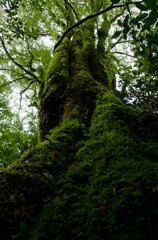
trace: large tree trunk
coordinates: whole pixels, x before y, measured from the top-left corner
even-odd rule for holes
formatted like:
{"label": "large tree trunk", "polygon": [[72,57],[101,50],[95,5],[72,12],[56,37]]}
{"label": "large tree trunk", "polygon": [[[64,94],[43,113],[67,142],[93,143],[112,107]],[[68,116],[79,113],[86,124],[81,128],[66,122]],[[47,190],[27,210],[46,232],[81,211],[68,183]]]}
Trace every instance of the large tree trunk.
{"label": "large tree trunk", "polygon": [[[4,239],[29,239],[36,240],[57,239],[62,240],[67,239],[116,240],[150,240],[158,240],[158,229],[157,225],[158,209],[157,205],[158,197],[158,142],[158,119],[151,115],[139,112],[125,105],[116,97],[106,74],[102,60],[101,39],[98,43],[99,47],[94,45],[93,21],[89,21],[85,26],[74,31],[73,36],[68,36],[56,50],[53,58],[50,63],[45,82],[41,87],[40,96],[41,101],[39,115],[39,143],[27,152],[20,163],[1,173],[0,178],[0,235]],[[105,40],[106,35],[102,33],[101,38]]]}
{"label": "large tree trunk", "polygon": [[[109,88],[109,85],[103,64],[101,62],[102,58],[95,48],[94,37],[94,22],[91,20],[84,28],[84,32],[80,29],[78,29],[74,32],[72,41],[70,40],[71,36],[65,38],[62,44],[57,49],[49,66],[45,83],[41,91],[41,103],[39,117],[40,139],[44,140],[46,134],[48,134],[50,130],[59,125],[64,121],[77,118],[81,122],[89,125],[91,120],[91,116],[93,112],[98,92],[102,85]],[[86,39],[83,44],[84,37]]]}

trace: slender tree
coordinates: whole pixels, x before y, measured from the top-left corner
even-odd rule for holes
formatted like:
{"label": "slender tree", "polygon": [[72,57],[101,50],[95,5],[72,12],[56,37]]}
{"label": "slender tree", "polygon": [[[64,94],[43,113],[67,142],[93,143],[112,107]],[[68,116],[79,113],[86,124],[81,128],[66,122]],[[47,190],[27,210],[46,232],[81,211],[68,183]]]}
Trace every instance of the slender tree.
{"label": "slender tree", "polygon": [[[88,1],[48,0],[28,1],[18,0],[8,0],[1,3],[1,54],[2,64],[1,71],[5,72],[12,77],[8,83],[19,82],[23,87],[23,92],[30,88],[39,95],[35,97],[39,111],[39,143],[23,155],[17,164],[6,169],[0,174],[0,232],[4,239],[112,239],[128,240],[137,239],[158,239],[158,229],[156,224],[157,214],[158,150],[157,134],[158,121],[157,116],[149,113],[139,111],[125,105],[120,98],[122,94],[116,90],[116,77],[118,60],[114,54],[114,47],[132,39],[137,41],[139,34],[146,30],[147,19],[154,27],[157,4],[149,1],[95,0]],[[53,52],[42,42],[48,38],[54,46]],[[118,52],[124,54],[122,49]]]}

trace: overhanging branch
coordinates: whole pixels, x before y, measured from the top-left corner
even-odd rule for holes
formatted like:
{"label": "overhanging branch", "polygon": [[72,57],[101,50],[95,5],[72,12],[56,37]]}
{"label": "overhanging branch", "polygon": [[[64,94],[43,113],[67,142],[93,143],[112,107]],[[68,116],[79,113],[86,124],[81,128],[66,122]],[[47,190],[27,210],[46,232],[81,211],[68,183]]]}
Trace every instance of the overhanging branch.
{"label": "overhanging branch", "polygon": [[109,11],[115,8],[120,8],[124,7],[128,5],[139,3],[142,3],[142,1],[137,1],[139,2],[130,2],[125,4],[115,5],[112,4],[107,8],[106,9],[99,12],[95,14],[90,15],[84,18],[78,22],[67,29],[56,44],[54,48],[54,50],[62,43],[63,39],[67,36],[70,31],[82,24],[91,19],[96,17]]}

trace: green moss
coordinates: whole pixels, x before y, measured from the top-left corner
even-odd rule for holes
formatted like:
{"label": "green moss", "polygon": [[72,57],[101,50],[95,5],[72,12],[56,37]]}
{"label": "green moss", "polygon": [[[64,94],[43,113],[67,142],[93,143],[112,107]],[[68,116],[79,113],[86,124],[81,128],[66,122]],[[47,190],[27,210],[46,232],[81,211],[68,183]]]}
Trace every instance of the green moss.
{"label": "green moss", "polygon": [[[144,136],[139,130],[135,131],[143,122],[138,112],[122,104],[111,92],[104,94],[100,94],[93,116],[89,135],[82,146],[77,152],[74,163],[68,169],[66,173],[60,175],[57,181],[58,190],[58,194],[54,199],[47,202],[40,216],[40,221],[34,224],[34,229],[31,236],[35,236],[42,240],[43,235],[49,239],[67,239],[67,237],[77,240],[82,239],[98,239],[139,240],[157,239],[158,235],[158,230],[156,220],[158,215],[157,206],[158,195],[157,190],[158,175],[157,171],[158,167],[158,151],[158,143],[152,140],[146,144]],[[62,136],[63,140],[68,133],[69,125],[73,128],[80,123],[70,122],[63,126],[67,134]],[[52,133],[52,139],[56,138],[62,129],[56,128]]]}
{"label": "green moss", "polygon": [[50,85],[52,81],[54,81],[56,82],[63,78],[66,79],[69,77],[68,69],[69,59],[69,53],[70,41],[68,37],[65,37],[62,43],[57,49],[52,59],[51,59],[47,69],[45,82],[45,86],[43,92],[44,93]]}

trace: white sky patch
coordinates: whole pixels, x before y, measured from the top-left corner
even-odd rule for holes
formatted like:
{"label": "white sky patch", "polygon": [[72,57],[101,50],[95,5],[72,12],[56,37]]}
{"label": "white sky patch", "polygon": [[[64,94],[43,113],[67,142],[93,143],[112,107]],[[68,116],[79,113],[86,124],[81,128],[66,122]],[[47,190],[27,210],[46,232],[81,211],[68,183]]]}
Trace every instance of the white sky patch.
{"label": "white sky patch", "polygon": [[29,121],[31,121],[31,120],[28,116],[33,113],[34,119],[37,119],[37,109],[36,107],[28,106],[30,105],[30,101],[27,96],[28,94],[29,96],[28,92],[22,94],[22,99],[20,93],[21,91],[19,87],[14,87],[11,95],[9,100],[12,112],[19,115],[20,119],[23,123],[24,130],[27,131],[29,130],[29,125],[30,127]]}

